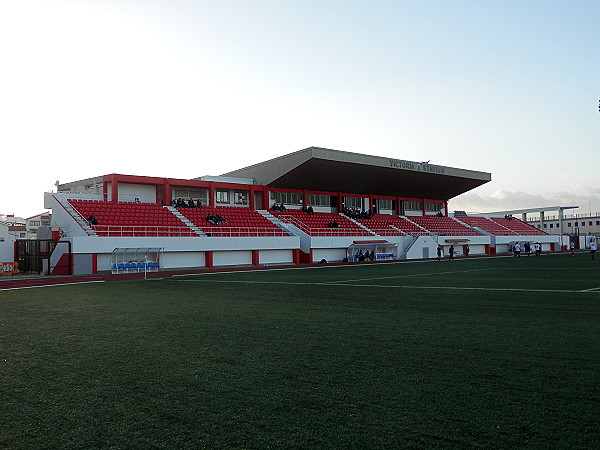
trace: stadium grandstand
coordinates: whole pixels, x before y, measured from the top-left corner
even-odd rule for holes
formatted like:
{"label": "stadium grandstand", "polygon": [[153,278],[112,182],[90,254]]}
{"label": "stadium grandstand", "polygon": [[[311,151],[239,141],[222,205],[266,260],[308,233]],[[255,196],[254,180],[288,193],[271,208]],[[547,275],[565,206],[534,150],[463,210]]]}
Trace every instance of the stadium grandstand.
{"label": "stadium grandstand", "polygon": [[[47,257],[49,272],[68,269],[74,276],[127,269],[138,271],[149,268],[174,269],[303,264],[352,260],[357,249],[371,253],[375,260],[432,258],[439,244],[446,250],[452,245],[460,256],[468,244],[470,256],[507,253],[515,242],[539,242],[547,252],[555,249],[560,240],[516,218],[448,214],[448,200],[491,181],[490,173],[314,147],[305,149],[218,176],[205,176],[194,179],[179,179],[117,174],[110,174],[58,185],[56,193],[45,193],[45,207],[52,210],[52,239],[69,245],[56,245]],[[136,255],[133,261],[115,260],[115,255]]]}

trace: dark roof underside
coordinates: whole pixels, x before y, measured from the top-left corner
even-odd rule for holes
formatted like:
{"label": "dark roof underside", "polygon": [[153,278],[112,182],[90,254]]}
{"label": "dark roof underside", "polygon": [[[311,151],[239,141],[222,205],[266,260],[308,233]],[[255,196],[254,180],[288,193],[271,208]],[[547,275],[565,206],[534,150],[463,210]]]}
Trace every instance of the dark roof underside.
{"label": "dark roof underside", "polygon": [[488,180],[458,177],[413,171],[321,159],[311,158],[268,184],[269,187],[285,189],[305,189],[309,190],[378,195],[448,200],[483,184]]}

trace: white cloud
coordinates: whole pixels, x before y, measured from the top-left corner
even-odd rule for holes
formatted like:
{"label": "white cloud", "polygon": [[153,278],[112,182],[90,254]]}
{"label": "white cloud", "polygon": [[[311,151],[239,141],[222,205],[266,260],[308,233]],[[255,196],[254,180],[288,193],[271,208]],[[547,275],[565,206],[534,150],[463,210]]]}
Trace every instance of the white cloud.
{"label": "white cloud", "polygon": [[489,194],[479,194],[475,192],[469,192],[452,199],[449,203],[449,211],[462,210],[470,212],[487,212],[555,206],[578,206],[578,213],[600,212],[600,189],[578,185],[571,191],[548,192],[541,194],[530,194],[525,192],[498,190]]}

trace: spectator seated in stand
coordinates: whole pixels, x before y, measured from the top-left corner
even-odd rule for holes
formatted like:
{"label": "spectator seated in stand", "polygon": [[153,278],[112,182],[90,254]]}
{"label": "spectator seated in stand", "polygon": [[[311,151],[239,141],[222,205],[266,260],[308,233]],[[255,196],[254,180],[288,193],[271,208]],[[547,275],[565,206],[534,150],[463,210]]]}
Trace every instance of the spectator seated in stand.
{"label": "spectator seated in stand", "polygon": [[373,212],[371,208],[367,211],[361,211],[360,209],[356,208],[349,208],[345,206],[343,208],[343,214],[353,219],[370,219]]}
{"label": "spectator seated in stand", "polygon": [[223,217],[217,214],[211,214],[206,217],[207,222],[208,222],[214,225],[218,225],[222,223],[225,223],[226,221]]}
{"label": "spectator seated in stand", "polygon": [[193,199],[189,199],[188,204],[189,207],[191,208],[195,208],[196,206],[195,201],[194,203]]}
{"label": "spectator seated in stand", "polygon": [[98,223],[98,222],[96,218],[94,213],[93,213],[88,217],[88,221],[90,225],[97,225]]}

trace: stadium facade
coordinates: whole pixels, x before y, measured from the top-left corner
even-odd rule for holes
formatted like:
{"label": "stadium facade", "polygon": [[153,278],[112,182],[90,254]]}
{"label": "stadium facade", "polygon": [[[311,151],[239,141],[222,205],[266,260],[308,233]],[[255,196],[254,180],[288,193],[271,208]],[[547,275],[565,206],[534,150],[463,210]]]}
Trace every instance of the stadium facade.
{"label": "stadium facade", "polygon": [[[49,272],[62,271],[67,264],[73,274],[90,274],[106,271],[148,269],[148,257],[165,269],[202,268],[311,263],[355,260],[358,255],[370,255],[373,260],[434,258],[439,244],[446,253],[451,245],[458,255],[481,255],[507,252],[514,242],[538,242],[547,250],[554,250],[559,240],[517,219],[508,218],[449,216],[448,200],[491,181],[491,173],[313,147],[220,175],[186,179],[110,174],[59,185],[56,193],[45,193],[45,207],[52,210],[53,239],[70,245],[56,246],[48,262]],[[134,261],[116,260],[114,255],[134,255]]]}

